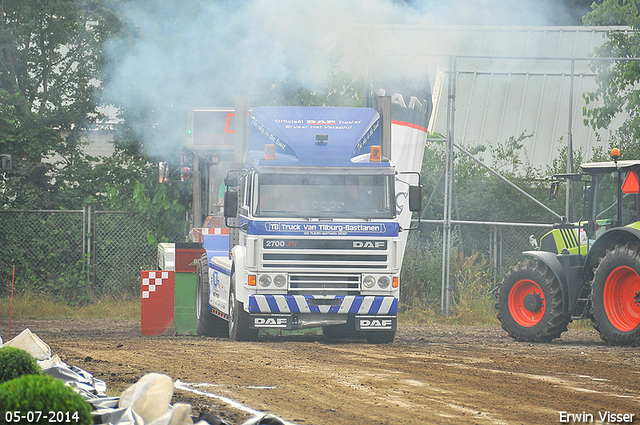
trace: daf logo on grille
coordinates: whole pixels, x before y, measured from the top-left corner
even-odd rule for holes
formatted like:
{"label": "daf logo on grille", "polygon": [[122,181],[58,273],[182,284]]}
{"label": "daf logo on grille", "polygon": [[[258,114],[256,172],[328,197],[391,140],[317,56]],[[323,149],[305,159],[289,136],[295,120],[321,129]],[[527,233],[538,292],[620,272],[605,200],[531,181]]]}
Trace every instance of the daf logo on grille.
{"label": "daf logo on grille", "polygon": [[353,241],[353,248],[372,248],[370,249],[384,248],[385,246],[385,241]]}

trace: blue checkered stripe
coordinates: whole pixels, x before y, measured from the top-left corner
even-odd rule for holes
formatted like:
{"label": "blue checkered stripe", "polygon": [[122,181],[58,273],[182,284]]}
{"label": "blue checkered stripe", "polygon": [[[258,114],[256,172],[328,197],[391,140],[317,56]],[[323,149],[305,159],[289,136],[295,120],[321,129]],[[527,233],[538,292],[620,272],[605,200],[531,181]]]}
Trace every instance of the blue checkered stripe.
{"label": "blue checkered stripe", "polygon": [[[249,295],[249,313],[328,313],[382,315],[391,314],[397,314],[398,306],[398,299],[391,296],[322,296],[300,295]],[[330,300],[337,299],[341,302],[336,305],[312,305],[310,301],[319,299]]]}

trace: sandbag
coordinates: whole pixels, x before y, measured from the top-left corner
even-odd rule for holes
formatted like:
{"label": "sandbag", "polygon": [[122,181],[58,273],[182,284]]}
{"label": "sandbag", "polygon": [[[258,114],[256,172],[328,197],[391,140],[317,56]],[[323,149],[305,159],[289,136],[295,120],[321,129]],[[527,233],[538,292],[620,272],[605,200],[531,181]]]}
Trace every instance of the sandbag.
{"label": "sandbag", "polygon": [[177,403],[176,405],[170,406],[166,413],[154,421],[145,425],[182,425],[193,424],[191,416],[192,409],[191,405],[183,403]]}
{"label": "sandbag", "polygon": [[119,408],[127,408],[129,407],[141,417],[145,423],[150,423],[166,413],[169,408],[174,389],[173,381],[170,377],[164,374],[156,373],[149,373],[141,377],[139,381],[126,389],[120,394]]}
{"label": "sandbag", "polygon": [[19,335],[2,345],[2,347],[10,346],[22,349],[28,352],[37,360],[46,360],[50,359],[52,353],[50,347],[45,343],[36,335],[34,334],[27,328],[20,333]]}

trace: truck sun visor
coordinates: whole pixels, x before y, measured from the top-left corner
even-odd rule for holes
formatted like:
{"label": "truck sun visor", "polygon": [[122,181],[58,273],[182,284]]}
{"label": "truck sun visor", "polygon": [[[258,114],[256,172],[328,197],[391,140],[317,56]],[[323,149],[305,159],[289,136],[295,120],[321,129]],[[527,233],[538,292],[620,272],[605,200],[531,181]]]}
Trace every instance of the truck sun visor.
{"label": "truck sun visor", "polygon": [[[265,160],[274,165],[278,163],[305,166],[353,166],[356,162],[362,166],[367,166],[369,161],[361,162],[353,159],[362,155],[370,156],[371,146],[381,146],[381,127],[379,113],[372,108],[316,107],[259,107],[252,110],[249,128],[249,153],[245,165],[257,165]],[[274,157],[268,157],[265,150],[268,145],[273,145]]]}

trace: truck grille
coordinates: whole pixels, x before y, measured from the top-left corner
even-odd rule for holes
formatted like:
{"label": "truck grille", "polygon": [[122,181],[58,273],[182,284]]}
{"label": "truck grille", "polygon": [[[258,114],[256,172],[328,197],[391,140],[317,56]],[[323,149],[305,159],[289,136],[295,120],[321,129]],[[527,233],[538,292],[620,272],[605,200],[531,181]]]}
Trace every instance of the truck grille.
{"label": "truck grille", "polygon": [[286,252],[284,253],[263,254],[263,260],[266,267],[330,267],[328,268],[339,267],[380,268],[386,268],[387,254],[337,254],[315,253],[292,253]]}
{"label": "truck grille", "polygon": [[294,295],[317,294],[357,295],[359,294],[361,274],[289,274],[289,282],[290,294]]}
{"label": "truck grille", "polygon": [[388,240],[370,238],[354,239],[310,238],[306,239],[294,238],[266,238],[260,242],[260,266],[263,271],[286,272],[289,277],[289,293],[293,295],[360,295],[362,276],[370,273],[387,273],[391,271],[389,261],[393,246]]}

